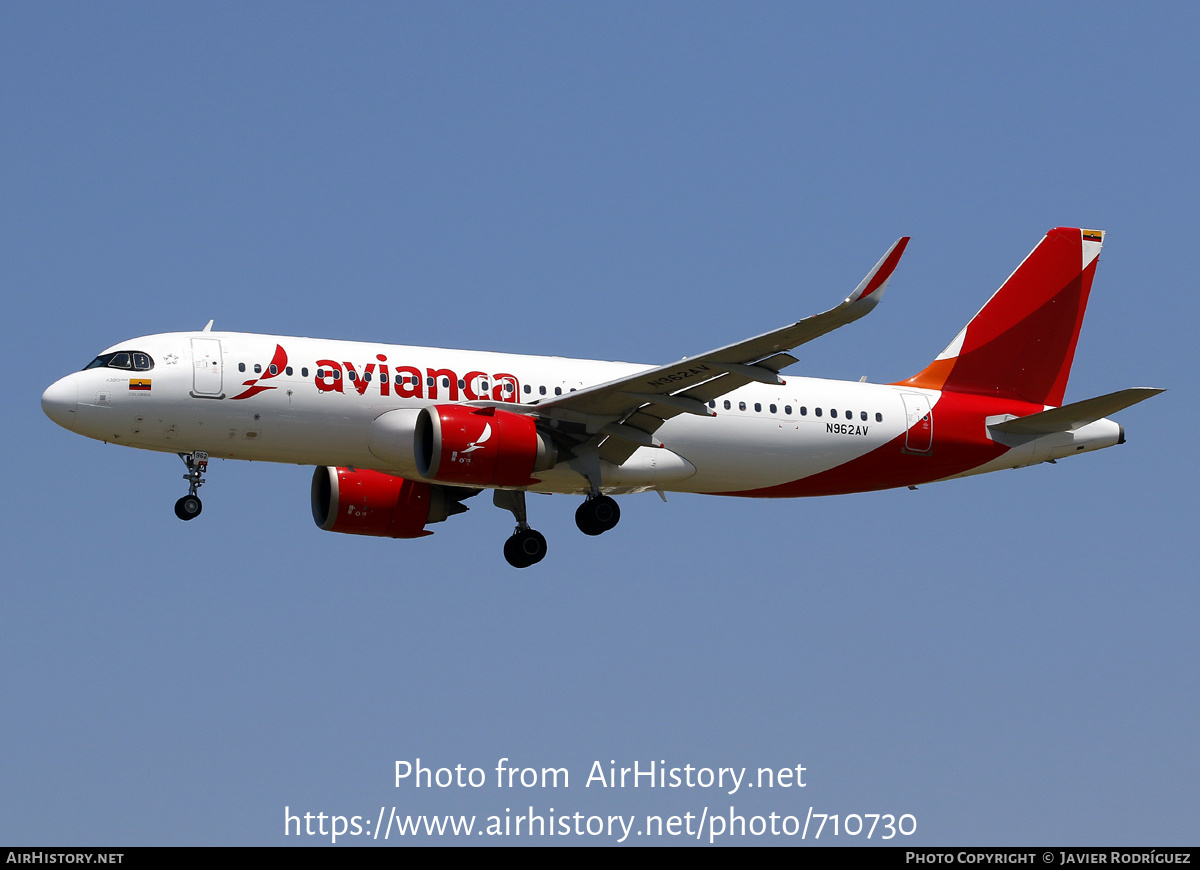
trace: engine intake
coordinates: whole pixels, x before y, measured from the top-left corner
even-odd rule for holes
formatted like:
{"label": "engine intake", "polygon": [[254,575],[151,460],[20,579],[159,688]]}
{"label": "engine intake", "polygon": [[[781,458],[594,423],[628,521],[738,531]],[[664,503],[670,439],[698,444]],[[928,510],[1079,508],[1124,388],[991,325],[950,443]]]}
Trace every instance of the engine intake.
{"label": "engine intake", "polygon": [[418,482],[370,470],[356,470],[343,467],[317,467],[314,472],[311,491],[311,502],[314,521],[323,530],[376,537],[415,538],[433,534],[423,527],[469,509],[460,502],[477,491]]}
{"label": "engine intake", "polygon": [[417,470],[422,477],[476,486],[524,486],[536,483],[531,474],[554,466],[560,457],[557,448],[547,437],[538,431],[532,417],[492,408],[476,408],[460,405],[435,405],[421,410],[416,426],[415,449]]}

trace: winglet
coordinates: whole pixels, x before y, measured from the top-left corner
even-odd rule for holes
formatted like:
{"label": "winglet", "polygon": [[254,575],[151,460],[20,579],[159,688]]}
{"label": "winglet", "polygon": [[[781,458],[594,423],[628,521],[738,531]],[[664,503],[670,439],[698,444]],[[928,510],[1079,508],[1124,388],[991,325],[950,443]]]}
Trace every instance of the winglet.
{"label": "winglet", "polygon": [[851,303],[871,297],[872,305],[877,304],[883,293],[911,237],[903,237],[894,243],[845,301]]}
{"label": "winglet", "polygon": [[215,320],[210,319],[205,326],[201,331],[206,333],[211,331]]}

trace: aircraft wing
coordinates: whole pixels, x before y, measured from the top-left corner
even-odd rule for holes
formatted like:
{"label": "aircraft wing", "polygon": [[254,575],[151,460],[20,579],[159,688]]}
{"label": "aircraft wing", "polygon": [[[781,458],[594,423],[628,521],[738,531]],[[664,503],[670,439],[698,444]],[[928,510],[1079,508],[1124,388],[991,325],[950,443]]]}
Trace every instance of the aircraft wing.
{"label": "aircraft wing", "polygon": [[783,384],[779,371],[798,360],[787,351],[867,315],[878,303],[910,238],[904,237],[893,244],[852,293],[836,307],[793,324],[697,356],[529,405],[534,415],[585,424],[588,434],[606,436],[601,448],[601,458],[620,464],[640,446],[661,446],[652,435],[666,420],[682,412],[714,416],[705,403],[751,382]]}

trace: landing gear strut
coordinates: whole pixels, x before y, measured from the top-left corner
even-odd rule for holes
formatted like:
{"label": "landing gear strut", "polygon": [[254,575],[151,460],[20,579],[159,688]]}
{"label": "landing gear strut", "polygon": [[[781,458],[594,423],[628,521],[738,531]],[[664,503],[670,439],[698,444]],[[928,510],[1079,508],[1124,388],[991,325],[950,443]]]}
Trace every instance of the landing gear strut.
{"label": "landing gear strut", "polygon": [[503,550],[506,561],[515,568],[525,568],[537,563],[545,557],[547,550],[547,544],[544,535],[529,527],[527,520],[525,491],[494,490],[493,502],[496,506],[511,511],[518,524],[514,532],[506,541]]}
{"label": "landing gear strut", "polygon": [[578,527],[584,534],[591,536],[597,536],[615,527],[620,520],[620,509],[615,499],[604,495],[593,495],[583,502],[576,511],[575,519]]}
{"label": "landing gear strut", "polygon": [[208,460],[208,454],[200,450],[189,454],[179,453],[187,468],[187,472],[183,478],[189,482],[189,493],[175,503],[175,513],[178,518],[185,521],[193,519],[201,513],[202,503],[197,494],[198,489],[205,481],[202,475],[206,472]]}

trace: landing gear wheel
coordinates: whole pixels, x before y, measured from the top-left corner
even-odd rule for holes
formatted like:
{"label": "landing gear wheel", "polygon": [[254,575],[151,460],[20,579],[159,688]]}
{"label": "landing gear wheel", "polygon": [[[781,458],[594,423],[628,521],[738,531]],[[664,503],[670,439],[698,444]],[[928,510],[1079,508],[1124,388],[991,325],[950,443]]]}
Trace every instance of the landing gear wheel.
{"label": "landing gear wheel", "polygon": [[519,530],[507,539],[504,545],[504,555],[509,564],[517,568],[525,568],[537,563],[545,557],[547,550],[547,544],[543,535],[535,530],[527,529]]}
{"label": "landing gear wheel", "polygon": [[178,518],[185,521],[193,519],[201,513],[202,509],[202,504],[200,499],[194,495],[189,495],[181,498],[175,503],[175,513]]}
{"label": "landing gear wheel", "polygon": [[208,453],[201,451],[195,451],[191,453],[182,453],[178,454],[187,467],[187,473],[183,476],[189,485],[189,493],[177,501],[174,508],[176,516],[180,519],[186,521],[193,519],[201,513],[202,504],[197,494],[198,489],[205,483],[203,475],[206,471],[209,457]]}
{"label": "landing gear wheel", "polygon": [[620,509],[614,498],[601,495],[587,500],[580,505],[575,516],[577,526],[585,534],[591,536],[597,536],[615,527],[620,520]]}

